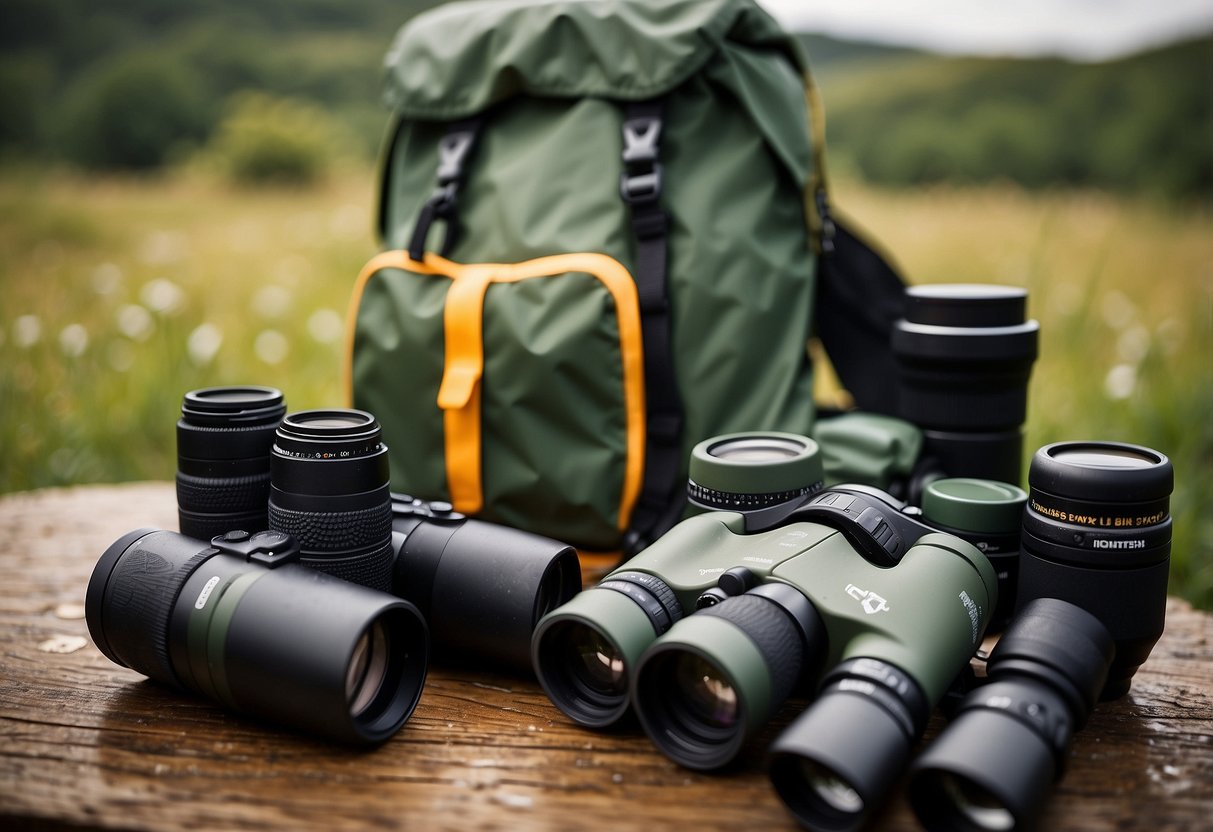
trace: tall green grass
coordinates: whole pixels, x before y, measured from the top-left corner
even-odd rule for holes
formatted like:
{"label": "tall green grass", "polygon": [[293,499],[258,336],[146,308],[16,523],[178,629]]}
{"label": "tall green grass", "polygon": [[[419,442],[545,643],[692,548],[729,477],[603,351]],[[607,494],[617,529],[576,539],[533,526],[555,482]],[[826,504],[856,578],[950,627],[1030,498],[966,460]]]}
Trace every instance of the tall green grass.
{"label": "tall green grass", "polygon": [[[5,173],[0,190],[0,492],[74,483],[172,478],[175,468],[173,427],[183,391],[206,385],[266,383],[284,389],[291,410],[341,403],[342,330],[353,277],[375,249],[371,231],[374,176],[357,169],[307,189],[242,190],[200,178],[96,179]],[[1028,287],[1031,313],[1042,322],[1041,354],[1031,384],[1027,448],[1062,439],[1105,437],[1153,446],[1172,457],[1177,473],[1172,590],[1213,609],[1213,216],[1086,192],[1030,195],[1011,187],[885,191],[843,181],[835,190],[835,202],[889,249],[912,282],[998,282]]]}
{"label": "tall green grass", "polygon": [[175,470],[174,420],[184,391],[204,386],[256,382],[281,387],[292,410],[341,403],[340,357],[346,307],[353,276],[374,250],[371,233],[372,178],[362,170],[310,189],[241,190],[202,180],[77,179],[67,177],[0,184],[0,447],[0,490],[7,491],[78,482],[171,478]]}

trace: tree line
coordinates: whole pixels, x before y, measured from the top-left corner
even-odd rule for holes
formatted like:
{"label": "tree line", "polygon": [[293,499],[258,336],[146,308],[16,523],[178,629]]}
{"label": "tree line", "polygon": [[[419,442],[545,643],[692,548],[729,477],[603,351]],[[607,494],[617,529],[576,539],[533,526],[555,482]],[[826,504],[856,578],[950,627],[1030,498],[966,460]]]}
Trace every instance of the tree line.
{"label": "tree line", "polygon": [[[297,124],[328,120],[309,139],[314,153],[324,153],[325,141],[367,158],[374,154],[386,120],[379,103],[381,63],[394,31],[410,16],[437,3],[433,0],[109,0],[6,0],[0,7],[0,161],[67,164],[96,169],[153,169],[170,164],[221,136],[230,146],[233,118],[247,134],[251,118],[247,91],[257,91],[281,106],[264,108],[263,123],[275,112]],[[942,181],[977,182],[1005,179],[1030,187],[1091,186],[1176,200],[1213,200],[1213,39],[1209,37],[1100,65],[1053,60],[951,58],[815,38],[806,38],[824,92],[832,163],[877,183],[906,186]],[[301,131],[261,124],[262,144],[287,140]]]}

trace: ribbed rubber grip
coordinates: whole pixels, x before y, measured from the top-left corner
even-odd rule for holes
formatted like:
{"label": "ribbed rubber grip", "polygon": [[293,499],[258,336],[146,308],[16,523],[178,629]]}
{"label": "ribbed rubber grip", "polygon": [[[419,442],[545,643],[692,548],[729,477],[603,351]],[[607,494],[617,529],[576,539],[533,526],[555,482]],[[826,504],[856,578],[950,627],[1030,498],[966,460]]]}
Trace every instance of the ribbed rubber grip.
{"label": "ribbed rubber grip", "polygon": [[191,512],[210,514],[216,514],[225,512],[243,514],[253,509],[265,510],[269,497],[270,475],[268,468],[264,472],[254,475],[227,477],[200,477],[178,472],[176,479],[178,506]]}
{"label": "ribbed rubber grip", "polygon": [[803,640],[790,615],[779,605],[768,599],[757,595],[745,594],[726,599],[718,604],[699,611],[696,615],[720,617],[732,623],[744,632],[756,646],[765,660],[771,679],[771,702],[782,702],[790,693],[801,673],[804,656]]}
{"label": "ribbed rubber grip", "polygon": [[280,507],[271,500],[269,504],[269,526],[270,530],[292,534],[300,544],[303,564],[346,580],[384,591],[390,591],[392,574],[391,529],[392,517],[390,501],[368,508],[342,512],[318,512],[296,511]]}

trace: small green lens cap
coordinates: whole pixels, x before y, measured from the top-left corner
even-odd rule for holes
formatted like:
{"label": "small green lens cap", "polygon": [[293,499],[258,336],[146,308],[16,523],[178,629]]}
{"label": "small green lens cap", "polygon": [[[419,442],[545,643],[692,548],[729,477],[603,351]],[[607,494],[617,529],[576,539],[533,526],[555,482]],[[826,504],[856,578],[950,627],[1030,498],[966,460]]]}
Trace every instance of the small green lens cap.
{"label": "small green lens cap", "polygon": [[934,481],[926,487],[922,500],[923,516],[931,522],[962,531],[989,534],[1015,534],[1020,527],[1027,494],[1016,486],[992,480],[965,478],[947,478]]}
{"label": "small green lens cap", "polygon": [[689,466],[689,478],[699,486],[719,492],[735,494],[768,494],[812,488],[820,484],[824,476],[820,448],[814,440],[797,434],[774,432],[745,432],[714,437],[699,443],[692,451]]}

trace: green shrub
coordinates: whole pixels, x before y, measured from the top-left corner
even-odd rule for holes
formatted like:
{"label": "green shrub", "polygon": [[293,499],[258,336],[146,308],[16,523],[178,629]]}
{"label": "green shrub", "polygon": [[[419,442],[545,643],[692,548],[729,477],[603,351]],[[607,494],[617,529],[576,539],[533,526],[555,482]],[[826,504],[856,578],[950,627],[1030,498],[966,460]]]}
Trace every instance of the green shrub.
{"label": "green shrub", "polygon": [[182,146],[198,142],[206,136],[213,116],[205,83],[190,66],[169,55],[156,53],[119,54],[89,72],[83,73],[69,91],[64,115],[59,128],[61,144],[69,160],[91,168],[147,169],[161,166]]}
{"label": "green shrub", "polygon": [[234,96],[230,101],[225,115],[206,151],[206,158],[233,181],[243,184],[281,183],[288,184],[309,184],[322,178],[342,151],[340,132],[333,119],[322,109],[298,100],[274,97],[263,93],[247,92]]}
{"label": "green shrub", "polygon": [[0,57],[0,155],[16,151],[30,155],[41,149],[45,127],[44,104],[50,98],[53,85],[53,67],[42,56],[27,54]]}

